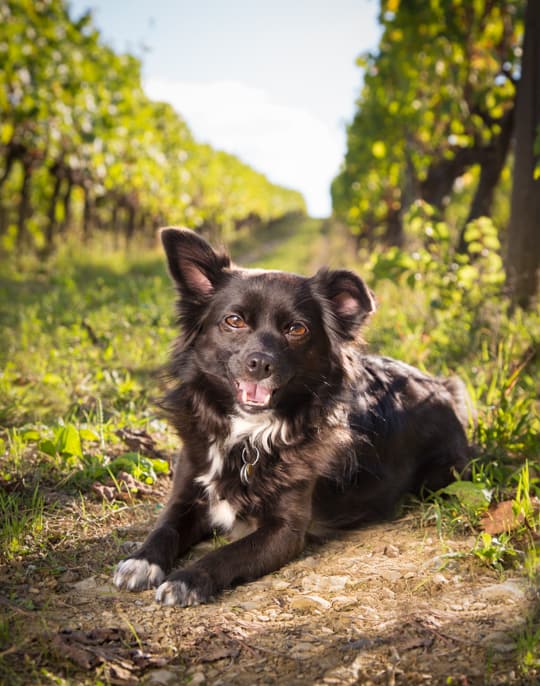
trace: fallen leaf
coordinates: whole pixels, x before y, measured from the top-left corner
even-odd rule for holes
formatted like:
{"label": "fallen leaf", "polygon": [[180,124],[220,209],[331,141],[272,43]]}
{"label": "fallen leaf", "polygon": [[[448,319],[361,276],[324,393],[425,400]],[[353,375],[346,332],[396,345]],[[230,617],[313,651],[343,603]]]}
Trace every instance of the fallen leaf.
{"label": "fallen leaf", "polygon": [[107,627],[87,631],[64,629],[53,635],[50,642],[52,651],[59,657],[68,659],[84,670],[91,670],[103,664],[108,674],[108,679],[110,683],[126,686],[139,683],[138,675],[145,669],[149,667],[163,667],[167,662],[166,658],[142,651],[131,633],[123,629],[115,627]]}
{"label": "fallen leaf", "polygon": [[156,444],[153,438],[147,431],[127,428],[117,429],[115,433],[126,445],[132,451],[141,453],[147,456],[165,460],[164,454],[156,447]]}
{"label": "fallen leaf", "polygon": [[[521,511],[516,515],[513,508],[514,504],[513,500],[506,500],[499,503],[487,510],[480,521],[480,528],[486,533],[493,535],[505,532],[510,532],[520,527],[526,519]],[[534,497],[531,501],[536,512],[540,510],[540,500]]]}
{"label": "fallen leaf", "polygon": [[138,480],[127,472],[122,471],[118,473],[115,481],[108,479],[105,483],[95,482],[92,485],[92,490],[99,498],[108,502],[112,502],[116,500],[129,501],[135,496],[141,497],[141,496],[153,493],[153,488]]}

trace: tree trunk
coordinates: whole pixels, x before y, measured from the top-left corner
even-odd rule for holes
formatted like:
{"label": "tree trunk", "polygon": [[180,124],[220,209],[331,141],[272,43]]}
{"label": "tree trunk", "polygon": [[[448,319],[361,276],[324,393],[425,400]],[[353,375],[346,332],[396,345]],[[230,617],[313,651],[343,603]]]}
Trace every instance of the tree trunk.
{"label": "tree trunk", "polygon": [[71,198],[73,186],[72,180],[69,177],[66,181],[67,184],[63,198],[64,215],[61,227],[61,232],[64,236],[67,233],[71,224]]}
{"label": "tree trunk", "polygon": [[426,179],[420,183],[420,194],[422,199],[432,205],[442,213],[444,209],[446,198],[450,196],[456,179],[463,175],[467,168],[475,164],[479,161],[480,149],[476,146],[469,148],[464,148],[456,150],[453,159],[441,159],[436,161],[429,167]]}
{"label": "tree trunk", "polygon": [[30,183],[32,170],[30,165],[24,163],[23,168],[23,179],[21,187],[18,217],[17,246],[21,248],[24,244],[28,242],[28,232],[26,224],[27,219],[30,213]]}
{"label": "tree trunk", "polygon": [[52,249],[57,226],[56,215],[56,209],[62,180],[61,175],[57,169],[54,173],[54,185],[49,207],[48,218],[48,222],[45,237],[47,251]]}
{"label": "tree trunk", "polygon": [[91,197],[90,190],[83,185],[84,198],[83,215],[83,239],[85,242],[89,240],[91,235],[92,217],[92,202]]}
{"label": "tree trunk", "polygon": [[494,194],[502,173],[507,157],[510,145],[514,120],[514,113],[513,108],[506,113],[500,123],[501,129],[499,134],[489,147],[482,151],[480,176],[467,219],[461,230],[457,251],[464,254],[467,250],[467,245],[465,239],[466,228],[468,223],[483,216],[491,216]]}
{"label": "tree trunk", "polygon": [[534,171],[538,158],[533,151],[538,134],[540,123],[540,0],[529,0],[525,12],[525,30],[522,63],[521,77],[518,87],[515,120],[515,159],[506,263],[507,284],[514,304],[525,308],[529,306],[539,286],[540,252],[540,179],[534,179]]}
{"label": "tree trunk", "polygon": [[125,230],[126,242],[128,245],[130,244],[135,232],[135,221],[136,215],[134,206],[131,203],[126,206],[126,221]]}
{"label": "tree trunk", "polygon": [[387,215],[386,219],[384,241],[386,245],[402,247],[404,240],[404,232],[401,212],[401,208],[399,209],[390,209]]}

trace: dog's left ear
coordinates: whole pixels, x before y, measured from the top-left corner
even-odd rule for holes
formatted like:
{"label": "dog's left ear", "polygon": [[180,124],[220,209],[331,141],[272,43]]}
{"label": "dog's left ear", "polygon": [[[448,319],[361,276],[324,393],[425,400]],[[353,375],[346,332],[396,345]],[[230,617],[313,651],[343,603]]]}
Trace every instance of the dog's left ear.
{"label": "dog's left ear", "polygon": [[352,340],[367,317],[376,310],[376,305],[374,295],[362,279],[352,272],[347,270],[320,270],[313,279],[317,292],[321,294],[329,306],[331,317],[328,324],[341,338]]}
{"label": "dog's left ear", "polygon": [[177,285],[183,299],[196,302],[204,302],[213,294],[223,277],[223,270],[230,266],[230,258],[224,254],[216,253],[205,239],[189,229],[182,229],[174,227],[168,227],[160,230],[160,237],[166,253],[170,273]]}

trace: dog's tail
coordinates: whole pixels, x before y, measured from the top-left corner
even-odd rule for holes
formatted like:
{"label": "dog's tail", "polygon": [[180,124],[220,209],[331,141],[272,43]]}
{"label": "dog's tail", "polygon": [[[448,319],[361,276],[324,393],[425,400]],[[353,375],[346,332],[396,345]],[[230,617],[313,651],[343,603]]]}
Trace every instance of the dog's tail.
{"label": "dog's tail", "polygon": [[452,403],[455,413],[466,432],[471,428],[475,428],[477,421],[477,413],[472,400],[465,384],[460,377],[454,376],[443,379],[443,384],[450,394],[452,399]]}

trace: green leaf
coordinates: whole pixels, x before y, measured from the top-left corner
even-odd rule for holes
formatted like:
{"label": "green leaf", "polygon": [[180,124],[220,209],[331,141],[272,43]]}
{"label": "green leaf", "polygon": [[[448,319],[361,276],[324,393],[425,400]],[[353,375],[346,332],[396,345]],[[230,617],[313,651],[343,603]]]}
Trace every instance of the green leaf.
{"label": "green leaf", "polygon": [[95,431],[85,428],[79,430],[80,439],[89,441],[96,442],[100,441],[100,437]]}
{"label": "green leaf", "polygon": [[39,450],[44,453],[48,455],[53,457],[57,455],[56,447],[55,443],[48,439],[41,441],[38,445]]}
{"label": "green leaf", "polygon": [[492,491],[488,489],[484,483],[457,480],[438,492],[456,497],[462,505],[469,509],[477,510],[487,508],[491,501]]}
{"label": "green leaf", "polygon": [[169,473],[169,465],[167,461],[161,459],[153,458],[148,461],[150,461],[156,473],[167,474]]}
{"label": "green leaf", "polygon": [[82,450],[80,436],[79,432],[75,426],[68,424],[59,431],[56,440],[56,451],[63,455],[69,456],[82,457]]}

